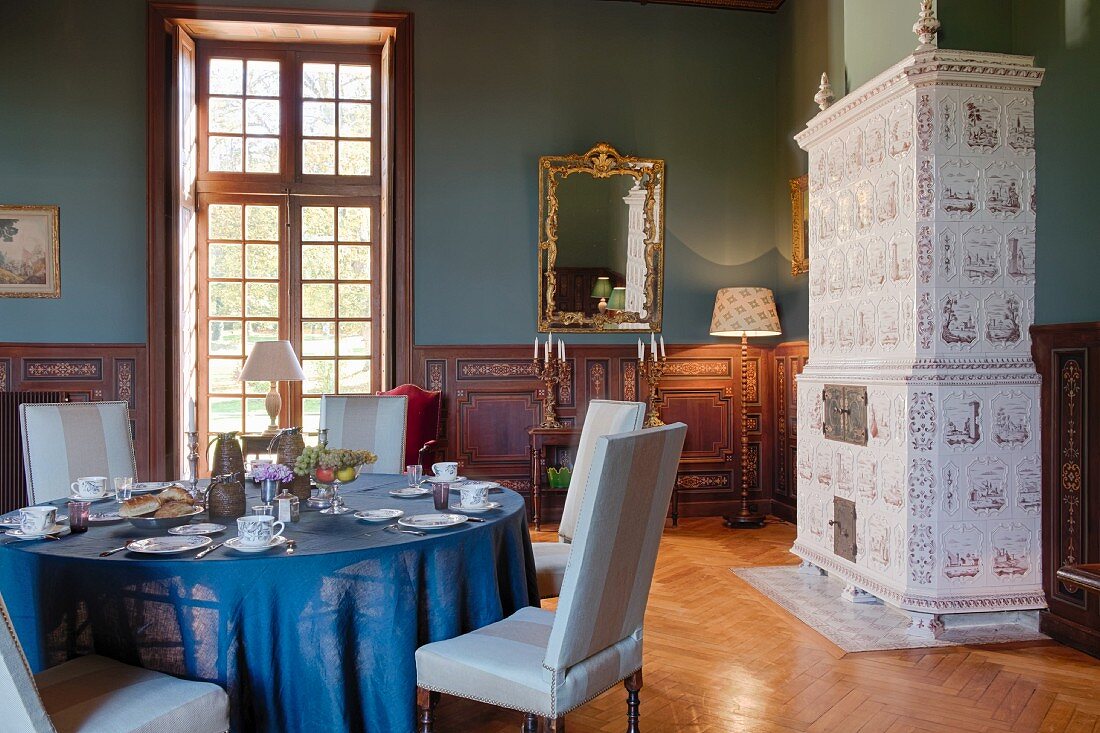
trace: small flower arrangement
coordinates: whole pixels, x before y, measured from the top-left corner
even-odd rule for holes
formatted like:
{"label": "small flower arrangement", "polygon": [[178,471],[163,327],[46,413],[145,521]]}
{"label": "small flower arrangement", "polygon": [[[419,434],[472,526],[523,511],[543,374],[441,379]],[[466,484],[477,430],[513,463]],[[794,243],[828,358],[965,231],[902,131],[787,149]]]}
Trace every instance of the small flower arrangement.
{"label": "small flower arrangement", "polygon": [[248,478],[258,482],[273,480],[282,483],[288,483],[294,480],[294,472],[286,465],[279,463],[271,464],[260,464],[254,467],[250,473]]}

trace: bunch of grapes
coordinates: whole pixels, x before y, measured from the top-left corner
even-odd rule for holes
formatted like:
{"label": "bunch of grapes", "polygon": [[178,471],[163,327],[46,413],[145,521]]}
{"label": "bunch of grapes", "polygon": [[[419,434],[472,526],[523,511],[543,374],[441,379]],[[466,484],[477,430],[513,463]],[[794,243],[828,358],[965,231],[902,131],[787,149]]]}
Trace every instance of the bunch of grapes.
{"label": "bunch of grapes", "polygon": [[296,460],[294,464],[294,471],[297,475],[302,476],[309,475],[311,471],[321,464],[321,460],[326,452],[324,448],[320,446],[306,446]]}

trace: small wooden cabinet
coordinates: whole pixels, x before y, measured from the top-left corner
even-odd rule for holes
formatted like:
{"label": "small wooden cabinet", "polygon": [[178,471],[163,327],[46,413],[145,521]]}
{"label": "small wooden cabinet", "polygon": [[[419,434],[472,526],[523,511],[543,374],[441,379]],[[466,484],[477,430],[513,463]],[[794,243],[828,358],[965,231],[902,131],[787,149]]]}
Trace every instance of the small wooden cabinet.
{"label": "small wooden cabinet", "polygon": [[575,462],[576,451],[581,429],[572,427],[554,428],[531,427],[527,430],[530,438],[532,500],[533,512],[532,520],[536,530],[540,529],[543,512],[543,492],[550,491],[564,494],[568,489],[550,489],[546,472],[547,467],[560,465],[564,456],[568,454],[571,462]]}

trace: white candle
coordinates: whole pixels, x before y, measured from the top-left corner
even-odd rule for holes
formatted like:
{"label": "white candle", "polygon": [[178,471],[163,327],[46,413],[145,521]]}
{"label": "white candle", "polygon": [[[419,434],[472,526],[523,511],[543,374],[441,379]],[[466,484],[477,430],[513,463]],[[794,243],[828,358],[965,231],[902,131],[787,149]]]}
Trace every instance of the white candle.
{"label": "white candle", "polygon": [[637,357],[639,361],[644,359],[644,347],[641,339],[638,337],[637,344]]}
{"label": "white candle", "polygon": [[561,361],[565,361],[565,345],[563,341],[559,339],[558,344],[558,356]]}
{"label": "white candle", "polygon": [[660,339],[660,344],[661,356],[663,359],[668,357],[667,356],[665,348],[665,343],[662,335]]}
{"label": "white candle", "polygon": [[656,339],[655,334],[651,331],[651,341],[650,348],[652,359],[655,363],[657,360],[657,352]]}
{"label": "white candle", "polygon": [[194,399],[189,398],[187,408],[187,432],[196,432],[196,404]]}
{"label": "white candle", "polygon": [[534,352],[533,359],[537,360],[539,353],[539,340],[537,336],[534,339]]}
{"label": "white candle", "polygon": [[550,339],[549,336],[544,345],[544,364],[548,364],[550,356]]}
{"label": "white candle", "polygon": [[326,401],[322,397],[320,405],[319,430],[325,430],[327,425],[326,418]]}

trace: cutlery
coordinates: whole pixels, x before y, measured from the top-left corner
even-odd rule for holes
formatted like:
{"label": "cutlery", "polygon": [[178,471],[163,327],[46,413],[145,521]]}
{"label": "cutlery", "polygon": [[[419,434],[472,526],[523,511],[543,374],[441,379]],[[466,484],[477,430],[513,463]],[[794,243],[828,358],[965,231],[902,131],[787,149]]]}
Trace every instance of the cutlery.
{"label": "cutlery", "polygon": [[215,544],[214,544],[199,552],[195,556],[196,559],[200,559],[204,557],[213,551],[219,548],[226,543],[220,542]]}
{"label": "cutlery", "polygon": [[384,528],[386,530],[391,530],[395,532],[402,533],[419,536],[426,536],[426,533],[422,531],[407,529],[400,528],[394,525],[391,525]]}
{"label": "cutlery", "polygon": [[99,557],[106,557],[126,549],[130,541],[131,540],[126,540],[126,544],[122,546],[105,551],[100,553]]}
{"label": "cutlery", "polygon": [[487,521],[486,519],[476,517],[468,516],[467,517],[467,522],[474,522],[481,523]]}
{"label": "cutlery", "polygon": [[297,541],[293,539],[288,539],[286,546],[286,555],[291,555],[295,553]]}

